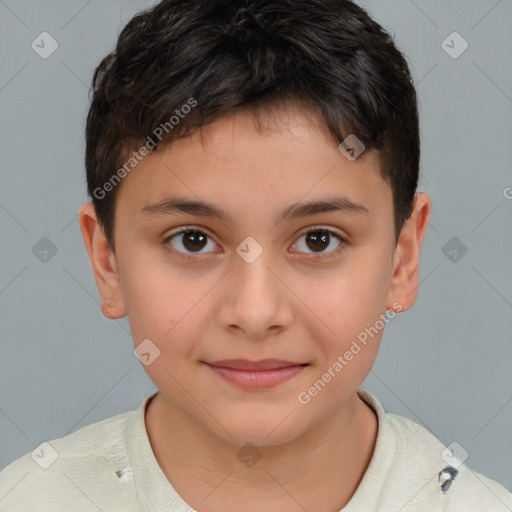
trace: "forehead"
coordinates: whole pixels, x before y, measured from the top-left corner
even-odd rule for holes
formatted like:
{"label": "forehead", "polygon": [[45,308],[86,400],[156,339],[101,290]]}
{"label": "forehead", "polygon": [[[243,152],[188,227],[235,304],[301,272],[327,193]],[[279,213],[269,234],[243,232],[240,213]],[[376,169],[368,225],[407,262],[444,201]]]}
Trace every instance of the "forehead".
{"label": "forehead", "polygon": [[149,206],[164,202],[170,195],[223,206],[223,213],[230,217],[230,207],[235,208],[234,214],[261,214],[290,204],[341,195],[350,202],[364,205],[371,213],[392,207],[390,186],[380,176],[376,151],[367,151],[354,161],[348,160],[340,151],[322,121],[308,110],[293,105],[281,108],[240,111],[221,118],[195,132],[189,137],[178,139],[143,158],[124,179],[118,195],[116,209],[123,210],[123,214],[136,215],[141,218],[147,217]]}

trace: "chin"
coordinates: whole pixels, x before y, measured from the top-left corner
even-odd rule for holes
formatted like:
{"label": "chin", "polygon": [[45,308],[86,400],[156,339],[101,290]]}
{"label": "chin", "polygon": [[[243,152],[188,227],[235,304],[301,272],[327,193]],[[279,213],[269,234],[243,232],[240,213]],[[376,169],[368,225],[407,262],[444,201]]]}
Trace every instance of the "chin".
{"label": "chin", "polygon": [[216,417],[225,430],[217,423],[210,423],[210,430],[214,431],[216,436],[229,443],[242,446],[248,443],[258,446],[272,446],[281,445],[292,441],[298,437],[306,430],[308,426],[297,423],[298,411],[280,409],[276,412],[263,411],[253,407],[245,413],[242,407],[238,406],[236,412],[232,411],[228,414],[218,414]]}
{"label": "chin", "polygon": [[298,437],[299,437],[301,432],[292,432],[288,430],[278,433],[274,432],[269,434],[266,432],[259,431],[249,427],[245,428],[242,427],[236,430],[232,429],[230,430],[231,436],[222,431],[223,432],[216,432],[216,435],[221,436],[222,440],[231,444],[242,447],[243,446],[252,445],[262,447],[269,446],[279,446],[291,442]]}

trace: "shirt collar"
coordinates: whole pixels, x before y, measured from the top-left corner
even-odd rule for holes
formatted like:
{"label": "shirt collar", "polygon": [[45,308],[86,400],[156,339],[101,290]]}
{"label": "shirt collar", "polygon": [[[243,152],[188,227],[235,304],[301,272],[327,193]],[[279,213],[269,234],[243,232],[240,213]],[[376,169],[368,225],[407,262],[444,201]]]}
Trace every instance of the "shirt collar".
{"label": "shirt collar", "polygon": [[[141,512],[167,509],[176,512],[190,512],[190,507],[175,490],[163,472],[155,456],[150,443],[144,420],[146,408],[149,402],[158,392],[145,398],[139,407],[135,410],[126,430],[126,443]],[[385,411],[377,398],[370,392],[361,388],[357,392],[358,396],[375,411],[378,421],[378,432],[374,451],[367,469],[356,491],[347,505],[343,508],[343,512],[354,512],[358,510],[377,510],[379,501],[378,489],[383,489],[391,466],[396,447],[396,437],[391,426],[387,420]]]}

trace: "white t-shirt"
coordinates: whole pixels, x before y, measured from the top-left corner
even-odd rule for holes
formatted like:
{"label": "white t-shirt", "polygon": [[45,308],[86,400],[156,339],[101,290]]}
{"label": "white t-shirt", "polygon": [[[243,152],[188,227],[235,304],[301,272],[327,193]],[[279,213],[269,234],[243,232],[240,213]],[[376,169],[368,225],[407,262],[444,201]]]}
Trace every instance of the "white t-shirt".
{"label": "white t-shirt", "polygon": [[[0,473],[0,512],[190,512],[194,510],[177,493],[161,469],[152,450],[144,422],[145,407],[152,396],[146,398],[135,411],[129,411],[83,427],[69,435],[45,443],[14,461]],[[512,512],[512,494],[496,482],[470,470],[465,464],[456,465],[459,472],[446,493],[442,492],[438,476],[440,471],[450,464],[441,456],[446,447],[423,427],[406,418],[385,412],[377,398],[367,390],[359,389],[358,395],[376,411],[379,425],[375,449],[368,468],[358,488],[348,504],[342,510],[348,512]]]}

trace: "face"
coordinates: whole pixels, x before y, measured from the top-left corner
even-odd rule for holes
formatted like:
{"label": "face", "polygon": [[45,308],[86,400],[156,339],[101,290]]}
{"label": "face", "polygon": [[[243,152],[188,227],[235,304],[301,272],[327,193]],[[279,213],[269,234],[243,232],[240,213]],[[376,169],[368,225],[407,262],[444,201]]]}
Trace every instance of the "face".
{"label": "face", "polygon": [[306,111],[292,107],[271,113],[260,111],[261,130],[257,130],[251,111],[225,117],[143,159],[122,182],[115,209],[115,255],[110,259],[120,294],[116,301],[120,317],[127,312],[135,347],[140,346],[146,362],[145,369],[169,407],[190,418],[217,437],[233,443],[269,445],[288,442],[330,418],[349,404],[375,360],[388,309],[404,307],[394,300],[392,284],[396,265],[391,187],[379,176],[377,155],[369,151],[350,162],[327,135],[319,121]]}

